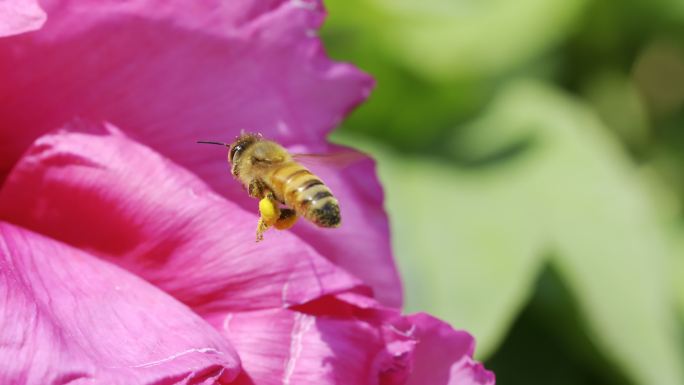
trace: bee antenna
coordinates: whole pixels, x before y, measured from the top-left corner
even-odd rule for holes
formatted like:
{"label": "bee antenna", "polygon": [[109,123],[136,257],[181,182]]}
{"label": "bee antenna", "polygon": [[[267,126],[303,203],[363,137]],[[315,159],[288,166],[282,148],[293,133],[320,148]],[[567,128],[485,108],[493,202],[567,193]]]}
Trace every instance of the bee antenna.
{"label": "bee antenna", "polygon": [[210,141],[197,141],[197,143],[204,144],[213,144],[217,145],[228,146],[228,144],[222,142]]}

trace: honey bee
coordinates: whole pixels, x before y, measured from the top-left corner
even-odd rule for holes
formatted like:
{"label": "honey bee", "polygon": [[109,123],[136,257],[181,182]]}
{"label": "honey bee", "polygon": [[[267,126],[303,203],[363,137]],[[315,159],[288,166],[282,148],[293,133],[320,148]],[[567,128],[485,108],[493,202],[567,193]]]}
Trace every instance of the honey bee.
{"label": "honey bee", "polygon": [[320,227],[331,228],[340,226],[341,219],[338,201],[323,181],[302,165],[284,148],[278,143],[264,139],[260,134],[243,133],[231,144],[219,142],[200,141],[197,143],[204,143],[222,145],[228,147],[228,161],[231,167],[231,173],[246,189],[251,197],[259,199],[260,218],[257,226],[256,237],[257,243],[263,239],[263,233],[271,227],[282,230],[292,227],[300,215]]}

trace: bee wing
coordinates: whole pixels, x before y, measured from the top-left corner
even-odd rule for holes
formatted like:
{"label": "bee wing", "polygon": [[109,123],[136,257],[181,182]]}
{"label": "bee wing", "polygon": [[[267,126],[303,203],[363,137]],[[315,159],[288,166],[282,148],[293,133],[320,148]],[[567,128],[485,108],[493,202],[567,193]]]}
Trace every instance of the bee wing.
{"label": "bee wing", "polygon": [[364,159],[368,159],[368,155],[358,151],[349,149],[341,149],[334,152],[318,154],[310,153],[297,153],[292,155],[293,159],[303,165],[320,166],[326,166],[339,169],[347,168]]}

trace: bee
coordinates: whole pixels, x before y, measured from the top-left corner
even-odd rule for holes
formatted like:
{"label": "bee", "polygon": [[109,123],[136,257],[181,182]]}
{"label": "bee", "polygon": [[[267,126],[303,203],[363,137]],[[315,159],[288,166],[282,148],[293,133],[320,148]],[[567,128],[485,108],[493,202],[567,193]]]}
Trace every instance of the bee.
{"label": "bee", "polygon": [[243,133],[231,144],[219,142],[198,141],[202,143],[222,145],[228,147],[228,159],[232,174],[244,187],[251,197],[259,199],[260,218],[257,225],[256,242],[263,240],[263,233],[271,227],[282,230],[292,227],[300,215],[319,227],[330,228],[339,227],[341,220],[339,203],[329,188],[322,180],[298,162],[294,156],[278,143],[264,139],[260,134]]}

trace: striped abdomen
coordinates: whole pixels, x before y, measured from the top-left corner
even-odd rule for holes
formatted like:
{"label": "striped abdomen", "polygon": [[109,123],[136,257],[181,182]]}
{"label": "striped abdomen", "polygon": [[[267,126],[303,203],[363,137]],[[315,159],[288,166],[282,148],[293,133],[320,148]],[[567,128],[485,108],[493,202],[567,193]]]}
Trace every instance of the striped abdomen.
{"label": "striped abdomen", "polygon": [[316,176],[296,162],[288,162],[274,167],[270,176],[271,187],[278,198],[298,213],[317,225],[323,227],[337,227],[340,223],[340,212],[337,199],[332,194],[329,188]]}

